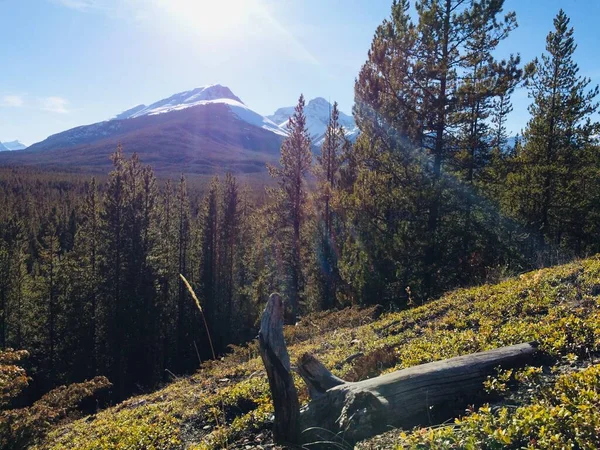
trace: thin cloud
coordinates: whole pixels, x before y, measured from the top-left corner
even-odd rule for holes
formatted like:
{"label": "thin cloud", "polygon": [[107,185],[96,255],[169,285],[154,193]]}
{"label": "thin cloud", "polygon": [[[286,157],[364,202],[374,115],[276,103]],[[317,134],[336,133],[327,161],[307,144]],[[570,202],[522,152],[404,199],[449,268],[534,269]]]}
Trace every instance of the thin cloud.
{"label": "thin cloud", "polygon": [[41,109],[45,111],[62,114],[65,114],[69,112],[69,109],[67,107],[69,103],[66,99],[56,96],[52,96],[50,97],[41,98],[40,101]]}
{"label": "thin cloud", "polygon": [[106,14],[113,17],[121,5],[126,0],[46,0],[52,3],[63,7],[83,13],[89,13],[87,12]]}
{"label": "thin cloud", "polygon": [[0,97],[0,107],[11,108],[23,108],[61,114],[66,114],[71,112],[69,105],[69,101],[63,97],[57,96],[35,97],[27,95],[21,95],[10,94]]}
{"label": "thin cloud", "polygon": [[9,107],[21,107],[25,104],[24,100],[21,96],[17,95],[7,95],[2,98],[2,106]]}
{"label": "thin cloud", "polygon": [[98,2],[95,0],[50,0],[54,3],[68,8],[73,9],[80,11],[84,11],[98,7]]}

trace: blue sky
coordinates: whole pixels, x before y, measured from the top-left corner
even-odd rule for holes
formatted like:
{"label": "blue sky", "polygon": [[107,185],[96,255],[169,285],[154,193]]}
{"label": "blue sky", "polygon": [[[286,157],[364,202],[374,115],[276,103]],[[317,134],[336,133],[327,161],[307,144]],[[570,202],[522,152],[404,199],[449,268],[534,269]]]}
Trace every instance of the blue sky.
{"label": "blue sky", "polygon": [[[389,14],[390,0],[0,0],[0,58],[3,63],[0,72],[0,141],[19,139],[29,145],[52,134],[76,126],[104,120],[136,104],[152,102],[177,92],[208,84],[225,84],[251,108],[265,115],[280,107],[294,104],[301,91],[308,98],[319,96],[339,101],[342,111],[351,113],[354,80],[367,54],[375,28]],[[520,27],[501,46],[502,55],[518,51],[526,62],[541,53],[554,16],[562,6],[571,18],[579,47],[576,56],[582,73],[600,83],[600,62],[598,56],[600,0],[506,0],[506,10],[516,10]],[[527,119],[527,95],[522,90],[514,95],[515,110],[509,124],[512,131],[520,131]]]}

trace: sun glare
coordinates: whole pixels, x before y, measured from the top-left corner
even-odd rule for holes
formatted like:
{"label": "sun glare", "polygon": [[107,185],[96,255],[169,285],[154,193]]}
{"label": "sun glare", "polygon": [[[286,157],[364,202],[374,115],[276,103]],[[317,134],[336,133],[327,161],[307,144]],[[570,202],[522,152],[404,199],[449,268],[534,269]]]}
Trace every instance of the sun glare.
{"label": "sun glare", "polygon": [[164,9],[175,21],[177,25],[194,31],[202,36],[218,38],[229,37],[237,37],[247,30],[253,18],[260,10],[259,0],[160,0],[161,5]]}

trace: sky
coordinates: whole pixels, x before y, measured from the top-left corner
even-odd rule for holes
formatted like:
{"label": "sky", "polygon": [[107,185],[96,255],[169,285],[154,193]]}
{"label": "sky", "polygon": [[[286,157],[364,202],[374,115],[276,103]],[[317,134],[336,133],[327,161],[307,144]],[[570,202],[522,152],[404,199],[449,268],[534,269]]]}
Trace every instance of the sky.
{"label": "sky", "polygon": [[[309,99],[319,96],[338,102],[342,111],[352,113],[354,79],[367,56],[375,28],[389,15],[391,0],[0,0],[0,141],[22,140],[27,146],[67,129],[108,119],[137,104],[148,104],[176,93],[209,84],[225,84],[252,109],[264,115],[272,114],[278,107],[294,105],[301,92]],[[499,48],[499,57],[518,52],[525,62],[544,52],[545,37],[552,27],[552,19],[562,6],[570,17],[578,47],[576,58],[583,74],[600,84],[599,32],[600,0],[506,0],[505,11],[516,10],[519,26]],[[520,89],[513,98],[514,110],[508,125],[513,133],[519,132],[527,122],[527,93]]]}

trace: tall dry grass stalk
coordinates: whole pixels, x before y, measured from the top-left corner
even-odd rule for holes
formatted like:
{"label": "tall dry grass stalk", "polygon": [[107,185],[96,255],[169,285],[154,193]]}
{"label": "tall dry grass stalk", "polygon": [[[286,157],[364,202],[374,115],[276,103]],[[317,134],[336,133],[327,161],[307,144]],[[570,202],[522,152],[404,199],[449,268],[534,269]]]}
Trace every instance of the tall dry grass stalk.
{"label": "tall dry grass stalk", "polygon": [[181,274],[179,275],[195,302],[201,314],[204,323],[212,353],[213,359],[216,360],[216,356],[213,345],[211,337],[204,313],[200,303],[193,289],[190,284],[184,276]]}

